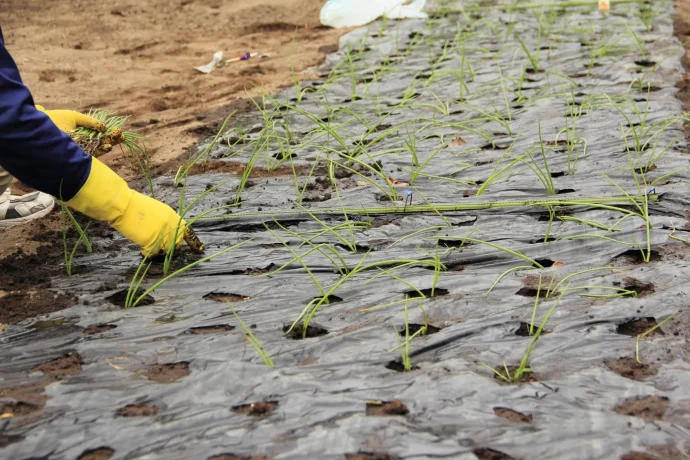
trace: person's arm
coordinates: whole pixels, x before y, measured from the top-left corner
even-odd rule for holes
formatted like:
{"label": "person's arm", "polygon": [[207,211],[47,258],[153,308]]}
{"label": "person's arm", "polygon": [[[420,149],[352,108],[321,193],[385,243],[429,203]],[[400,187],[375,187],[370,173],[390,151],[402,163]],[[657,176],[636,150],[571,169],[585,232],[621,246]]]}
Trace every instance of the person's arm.
{"label": "person's arm", "polygon": [[[88,155],[60,130],[47,114],[37,109],[29,91],[23,84],[16,66],[5,46],[0,29],[0,165],[16,178],[36,189],[59,198],[72,208],[98,220],[105,221],[133,242],[141,246],[145,256],[182,244],[186,222],[167,205],[130,189],[126,182],[100,161]],[[56,112],[56,120],[66,113]]]}

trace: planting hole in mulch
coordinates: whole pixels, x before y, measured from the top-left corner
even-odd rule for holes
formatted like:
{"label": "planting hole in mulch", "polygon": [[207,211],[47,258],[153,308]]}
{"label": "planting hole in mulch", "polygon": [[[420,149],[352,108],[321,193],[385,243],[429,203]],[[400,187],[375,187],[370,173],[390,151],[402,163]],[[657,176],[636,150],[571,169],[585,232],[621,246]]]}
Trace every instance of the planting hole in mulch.
{"label": "planting hole in mulch", "polygon": [[153,416],[158,413],[158,407],[153,405],[141,404],[131,404],[118,409],[115,413],[116,416],[125,417],[142,417]]}
{"label": "planting hole in mulch", "polygon": [[644,296],[655,292],[655,287],[653,283],[645,283],[631,277],[623,279],[624,285],[623,289],[636,292],[639,297]]}
{"label": "planting hole in mulch", "polygon": [[[449,294],[449,290],[442,288],[435,288],[432,295],[432,291],[431,287],[426,289],[420,289],[419,292],[415,290],[411,290],[404,293],[405,296],[410,299],[445,296]],[[423,296],[420,296],[420,291]]]}
{"label": "planting hole in mulch", "polygon": [[635,64],[642,67],[652,67],[656,65],[656,62],[654,61],[649,60],[645,59],[641,59],[643,60],[638,60],[634,61]]}
{"label": "planting hole in mulch", "polygon": [[505,419],[511,422],[518,423],[532,423],[533,418],[531,414],[524,414],[515,410],[503,407],[494,407],[493,410],[496,415]]}
{"label": "planting hole in mulch", "polygon": [[0,435],[0,449],[15,443],[20,442],[24,439],[22,436],[12,435]]}
{"label": "planting hole in mulch", "polygon": [[[409,323],[407,327],[407,331],[410,336],[415,334],[421,330],[427,328],[425,332],[418,334],[423,336],[437,333],[441,331],[441,328],[430,325],[426,325],[413,323]],[[399,335],[405,338],[406,334],[406,330],[405,326],[401,326],[398,330]]]}
{"label": "planting hole in mulch", "polygon": [[396,399],[388,402],[384,401],[368,401],[366,404],[366,415],[371,416],[403,416],[408,414],[409,410],[401,401]]}
{"label": "planting hole in mulch", "polygon": [[459,239],[439,239],[438,241],[439,245],[449,248],[459,248],[468,247],[474,244],[465,240]]}
{"label": "planting hole in mulch", "polygon": [[647,421],[661,420],[669,404],[669,398],[658,396],[641,396],[627,399],[619,403],[613,410],[617,413],[623,415],[639,417]]}
{"label": "planting hole in mulch", "polygon": [[[407,371],[401,361],[389,361],[385,366],[385,368],[398,372],[407,372]],[[410,371],[415,371],[420,369],[417,365],[412,365],[410,369]]]}
{"label": "planting hole in mulch", "polygon": [[[128,295],[128,289],[124,289],[104,299],[112,304],[120,307],[125,308],[126,302]],[[149,305],[155,303],[155,299],[150,295],[147,295],[140,300],[137,306],[144,306]],[[143,288],[138,288],[136,293],[132,297],[132,301],[135,301],[147,291]]]}
{"label": "planting hole in mulch", "polygon": [[[638,249],[630,249],[621,253],[614,257],[614,259],[623,259],[625,262],[633,264],[640,264],[645,263],[644,256],[642,252]],[[661,256],[659,252],[655,250],[651,250],[650,255],[650,261],[656,261],[661,260]]]}
{"label": "planting hole in mulch", "polygon": [[345,454],[345,459],[348,460],[397,460],[398,457],[395,457],[388,454],[380,453],[363,452],[359,452],[355,454]]}
{"label": "planting hole in mulch", "polygon": [[151,367],[145,375],[148,379],[155,381],[162,384],[172,383],[190,374],[189,367],[189,362],[183,361],[182,362],[162,364],[157,364]]}
{"label": "planting hole in mulch", "polygon": [[212,334],[216,334],[229,332],[235,329],[236,327],[231,325],[225,324],[218,325],[214,325],[194,327],[190,328],[185,331],[186,334],[199,335]]}
{"label": "planting hole in mulch", "polygon": [[575,193],[576,191],[575,189],[571,189],[567,188],[565,189],[560,189],[556,191],[556,194],[560,195],[562,194],[566,194]]}
{"label": "planting hole in mulch", "polygon": [[117,325],[111,324],[99,324],[101,325],[96,325],[88,327],[82,331],[83,335],[87,335],[87,336],[99,334],[104,333],[117,328]]}
{"label": "planting hole in mulch", "polygon": [[109,447],[98,447],[100,448],[91,449],[84,451],[76,460],[107,460],[111,458],[115,454],[115,450]]}
{"label": "planting hole in mulch", "polygon": [[0,420],[3,419],[27,415],[34,412],[38,411],[40,409],[38,406],[24,402],[20,401],[18,402],[4,403],[0,403]]}
{"label": "planting hole in mulch", "polygon": [[620,456],[620,460],[660,460],[660,458],[646,453],[633,451]]}
{"label": "planting hole in mulch", "polygon": [[[618,325],[616,331],[619,334],[634,337],[646,332],[657,325],[657,320],[653,317],[648,317],[644,318],[633,318]],[[665,335],[661,328],[657,328],[648,335]]]}
{"label": "planting hole in mulch", "polygon": [[[532,325],[532,334],[530,334],[530,324],[526,322],[521,322],[519,328],[515,331],[515,335],[523,337],[530,337],[536,333],[540,325]],[[549,333],[546,329],[542,329],[541,336]]]}
{"label": "planting hole in mulch", "polygon": [[488,448],[477,448],[472,451],[478,460],[513,460],[514,458],[500,451],[494,449]]}
{"label": "planting hole in mulch", "polygon": [[536,297],[538,293],[540,298],[549,298],[553,297],[559,293],[551,292],[547,297],[548,284],[544,285],[546,283],[542,282],[542,286],[539,291],[536,287],[524,287],[517,291],[516,295],[527,297]]}
{"label": "planting hole in mulch", "polygon": [[[343,300],[342,298],[336,295],[329,295],[323,303],[326,304],[330,304],[340,302],[344,301]],[[313,300],[317,302],[321,301],[322,297],[315,297]]]}
{"label": "planting hole in mulch", "polygon": [[551,242],[556,241],[556,238],[552,237],[542,237],[538,238],[530,239],[529,243],[532,244],[542,244]]}
{"label": "planting hole in mulch", "polygon": [[215,455],[206,460],[267,460],[268,457],[261,455],[240,455],[228,453],[223,454]]}
{"label": "planting hole in mulch", "polygon": [[328,330],[324,327],[316,323],[311,322],[307,326],[306,331],[306,335],[305,337],[304,325],[301,323],[294,326],[294,328],[292,327],[292,323],[284,324],[283,331],[288,338],[295,340],[300,340],[304,338],[311,338],[320,337],[328,334]]}
{"label": "planting hole in mulch", "polygon": [[[523,383],[538,382],[539,380],[532,370],[525,370],[522,375],[520,379],[516,382],[508,382],[495,373],[494,374],[494,379],[499,381],[503,383]],[[511,377],[513,377],[519,368],[516,364],[515,366],[508,366],[508,371]],[[495,368],[505,376],[505,367],[502,365]]]}
{"label": "planting hole in mulch", "polygon": [[81,366],[83,362],[79,354],[75,352],[66,353],[59,357],[43,363],[33,368],[32,371],[41,371],[44,375],[53,377],[59,380],[63,379],[69,376],[79,375],[82,370]]}
{"label": "planting hole in mulch", "polygon": [[[544,268],[548,268],[553,266],[555,262],[554,261],[550,259],[545,258],[543,259],[535,259],[535,262],[540,265]],[[540,268],[535,264],[534,267],[536,268]]]}
{"label": "planting hole in mulch", "polygon": [[657,368],[652,364],[639,363],[634,358],[626,357],[622,357],[616,360],[607,360],[603,362],[607,367],[617,374],[623,377],[638,381],[643,381],[648,377],[656,375],[658,372]]}
{"label": "planting hole in mulch", "polygon": [[217,292],[213,292],[207,294],[203,296],[203,299],[222,303],[229,302],[240,302],[251,299],[251,297],[244,296],[236,294],[230,293]]}
{"label": "planting hole in mulch", "polygon": [[232,407],[232,411],[239,414],[256,417],[261,417],[269,415],[273,412],[279,404],[278,401],[261,401],[255,403],[245,404]]}

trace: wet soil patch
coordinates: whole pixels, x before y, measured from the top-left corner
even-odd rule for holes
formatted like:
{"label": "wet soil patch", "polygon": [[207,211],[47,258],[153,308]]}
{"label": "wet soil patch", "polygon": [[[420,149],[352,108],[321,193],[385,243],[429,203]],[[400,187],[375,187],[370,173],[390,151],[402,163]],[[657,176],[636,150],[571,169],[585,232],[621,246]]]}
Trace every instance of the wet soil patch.
{"label": "wet soil patch", "polygon": [[371,416],[404,416],[408,414],[410,410],[398,399],[390,401],[370,401],[366,403],[366,415]]}
{"label": "wet soil patch", "polygon": [[[112,304],[120,307],[125,308],[127,298],[129,289],[124,289],[114,294],[105,298],[106,301]],[[139,307],[153,304],[155,301],[154,297],[150,295],[146,295],[136,306]],[[140,287],[132,297],[132,301],[136,301],[140,297],[146,292],[146,289]]]}
{"label": "wet soil patch", "polygon": [[104,333],[117,328],[117,325],[111,324],[101,324],[99,325],[89,326],[82,331],[83,334],[88,336],[93,335]]}
{"label": "wet soil patch", "polygon": [[118,409],[115,413],[116,416],[123,417],[144,417],[153,416],[157,414],[159,410],[157,406],[153,405],[141,404],[130,404]]}
{"label": "wet soil patch", "polygon": [[[385,368],[391,370],[398,372],[408,372],[402,362],[398,360],[388,362],[385,366]],[[414,371],[421,369],[419,367],[415,365],[411,365],[409,372]]]}
{"label": "wet soil patch", "polygon": [[329,331],[321,325],[312,322],[307,325],[305,336],[304,325],[300,323],[292,327],[292,323],[286,324],[283,327],[283,331],[288,338],[295,340],[301,340],[304,338],[313,338],[327,335]]}
{"label": "wet soil patch", "polygon": [[657,375],[658,371],[656,367],[652,364],[639,363],[634,358],[626,357],[622,357],[616,360],[607,360],[603,362],[610,370],[623,377],[638,381],[642,381],[651,376]]}
{"label": "wet soil patch", "polygon": [[484,447],[482,448],[477,448],[473,450],[474,455],[476,456],[478,460],[513,460],[513,457],[502,452],[494,449]]}
{"label": "wet soil patch", "polygon": [[355,454],[346,454],[345,457],[346,460],[397,460],[398,458],[388,454],[380,453],[363,452],[359,452]]}
{"label": "wet soil patch", "polygon": [[0,419],[22,416],[27,415],[40,410],[38,406],[20,401],[18,402],[0,403]]}
{"label": "wet soil patch", "polygon": [[226,333],[232,331],[237,327],[231,325],[225,324],[220,324],[218,325],[214,325],[193,327],[185,331],[186,334],[197,335],[217,334]]}
{"label": "wet soil patch", "polygon": [[244,296],[232,293],[213,292],[203,296],[203,299],[224,303],[227,302],[240,302],[251,299],[251,297]]}
{"label": "wet soil patch", "polygon": [[189,362],[183,361],[182,362],[162,364],[157,364],[151,367],[145,375],[148,379],[155,381],[162,384],[172,383],[190,374],[189,367]]}
{"label": "wet soil patch", "polygon": [[617,413],[623,415],[639,417],[647,421],[661,420],[670,403],[668,397],[654,396],[642,396],[627,399],[619,403],[613,410]]}
{"label": "wet soil patch", "polygon": [[[532,334],[530,334],[530,323],[525,322],[521,322],[519,328],[515,331],[515,335],[523,337],[530,337],[534,335],[538,329],[540,325],[532,325]],[[549,333],[550,332],[545,329],[541,331],[541,336]]]}
{"label": "wet soil patch", "polygon": [[[420,289],[419,292],[415,290],[406,291],[404,294],[407,298],[412,299],[418,298],[437,297],[445,296],[449,294],[449,290],[442,288],[435,288],[432,295],[432,291],[431,287],[426,289]],[[421,293],[424,296],[420,296],[420,291]]]}
{"label": "wet soil patch", "polygon": [[100,448],[85,450],[76,460],[107,460],[111,458],[115,454],[115,450],[111,448],[107,447],[98,447]]}
{"label": "wet soil patch", "polygon": [[[643,253],[638,249],[630,249],[614,257],[615,260],[621,260],[628,263],[633,264],[640,264],[645,263]],[[655,250],[651,250],[650,257],[650,261],[657,261],[662,259],[662,258],[659,252]]]}
{"label": "wet soil patch", "polygon": [[493,410],[496,415],[505,419],[511,422],[518,423],[532,423],[533,418],[531,414],[524,414],[515,410],[503,407],[494,407]]}
{"label": "wet soil patch", "polygon": [[39,371],[48,376],[61,380],[68,377],[81,374],[83,361],[78,353],[74,352],[69,353],[66,353],[59,357],[43,363],[33,368],[32,371]]}
{"label": "wet soil patch", "polygon": [[[440,332],[441,328],[435,326],[412,323],[407,324],[407,331],[410,336],[413,335],[426,328],[425,332],[418,334],[424,336],[434,334]],[[406,330],[405,326],[401,326],[398,330],[399,335],[405,338],[406,334]]]}
{"label": "wet soil patch", "polygon": [[[633,318],[618,325],[615,331],[619,334],[634,337],[646,332],[657,325],[657,320],[653,317],[647,317],[643,318]],[[661,328],[657,328],[648,335],[665,335]]]}
{"label": "wet soil patch", "polygon": [[648,295],[655,292],[655,287],[653,283],[645,283],[634,278],[628,277],[623,280],[624,284],[624,288],[623,289],[636,292],[639,297],[643,296]]}
{"label": "wet soil patch", "polygon": [[253,403],[233,406],[231,410],[235,413],[254,417],[261,417],[269,415],[274,412],[278,405],[279,405],[278,401],[261,401]]}

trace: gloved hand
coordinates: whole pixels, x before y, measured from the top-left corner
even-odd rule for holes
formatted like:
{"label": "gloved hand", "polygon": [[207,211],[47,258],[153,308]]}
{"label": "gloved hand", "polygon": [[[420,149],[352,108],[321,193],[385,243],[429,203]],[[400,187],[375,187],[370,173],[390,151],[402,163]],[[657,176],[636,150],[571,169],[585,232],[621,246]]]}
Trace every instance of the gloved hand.
{"label": "gloved hand", "polygon": [[129,240],[139,245],[142,249],[142,255],[149,257],[170,249],[174,245],[180,248],[187,224],[170,206],[130,189],[126,182],[96,158],[92,158],[91,172],[85,183],[75,197],[68,201],[66,205],[95,219],[107,222]]}
{"label": "gloved hand", "polygon": [[80,113],[75,111],[65,110],[47,110],[42,106],[36,104],[36,108],[40,111],[46,113],[56,126],[62,131],[68,133],[80,127],[89,128],[99,132],[106,132],[107,128],[105,124],[92,117]]}

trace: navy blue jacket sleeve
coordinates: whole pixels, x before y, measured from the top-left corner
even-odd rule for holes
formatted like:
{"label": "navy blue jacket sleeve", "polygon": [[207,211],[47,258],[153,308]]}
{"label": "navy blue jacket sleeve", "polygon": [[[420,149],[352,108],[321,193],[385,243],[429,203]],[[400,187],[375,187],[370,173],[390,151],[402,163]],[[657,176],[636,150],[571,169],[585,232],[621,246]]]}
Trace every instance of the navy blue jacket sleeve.
{"label": "navy blue jacket sleeve", "polygon": [[91,158],[65,134],[56,127],[48,116],[36,109],[31,93],[22,82],[17,66],[5,47],[1,28],[0,31],[0,166],[15,177],[31,187],[67,201],[76,195],[90,174]]}

